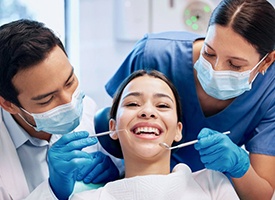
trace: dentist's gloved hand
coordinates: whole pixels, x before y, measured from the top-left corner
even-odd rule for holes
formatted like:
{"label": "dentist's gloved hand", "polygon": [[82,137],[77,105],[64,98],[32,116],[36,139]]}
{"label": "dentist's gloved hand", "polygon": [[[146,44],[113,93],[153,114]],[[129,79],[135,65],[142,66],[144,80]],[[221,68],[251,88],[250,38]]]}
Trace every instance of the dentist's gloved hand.
{"label": "dentist's gloved hand", "polygon": [[70,196],[74,188],[75,182],[82,180],[83,176],[90,172],[90,166],[94,164],[89,153],[80,150],[83,148],[97,143],[97,138],[88,138],[89,133],[85,131],[81,131],[63,135],[49,150],[48,152],[49,178],[49,182],[52,189],[57,198],[61,200],[66,199]]}
{"label": "dentist's gloved hand", "polygon": [[119,178],[119,171],[109,156],[106,155],[99,151],[90,154],[92,161],[92,165],[90,165],[89,173],[84,176],[83,181],[85,183],[89,183],[91,182],[95,184],[101,183],[105,183],[116,180]]}
{"label": "dentist's gloved hand", "polygon": [[207,128],[203,128],[200,132],[198,136],[198,142],[194,146],[196,150],[198,150],[201,157],[201,160],[204,164],[206,168],[222,172],[228,173],[231,177],[238,178],[242,177],[246,173],[249,168],[250,164],[250,160],[248,155],[245,150],[233,143],[228,136],[216,131]]}

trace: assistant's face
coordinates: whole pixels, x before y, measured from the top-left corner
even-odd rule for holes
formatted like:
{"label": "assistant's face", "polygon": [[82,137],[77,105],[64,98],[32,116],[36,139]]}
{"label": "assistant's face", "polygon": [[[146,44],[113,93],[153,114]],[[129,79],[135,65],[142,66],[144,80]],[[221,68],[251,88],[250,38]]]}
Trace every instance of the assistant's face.
{"label": "assistant's face", "polygon": [[179,141],[181,138],[181,131],[182,127],[181,123],[177,121],[177,111],[175,98],[172,91],[166,83],[160,79],[145,75],[134,79],[126,86],[122,94],[117,112],[116,121],[116,129],[125,129],[129,131],[126,133],[118,133],[119,140],[125,157],[129,156],[133,156],[141,158],[150,158],[160,156],[160,153],[164,151],[169,152],[158,145],[161,141],[171,145],[174,140]]}
{"label": "assistant's face", "polygon": [[[205,42],[202,48],[202,54],[206,60],[210,62],[214,70],[220,71],[221,70],[227,70],[236,71],[240,72],[250,70],[260,61],[260,56],[254,47],[250,44],[242,37],[238,34],[233,31],[231,27],[223,27],[219,25],[213,25],[209,27],[205,40]],[[257,73],[258,68],[252,73],[251,78]]]}
{"label": "assistant's face", "polygon": [[[71,101],[72,95],[78,85],[78,81],[75,75],[72,67],[67,57],[63,51],[57,46],[49,53],[49,54],[45,60],[26,70],[20,71],[12,80],[14,85],[19,91],[18,99],[24,109],[31,113],[39,113],[47,111],[51,109],[60,105],[68,103]],[[34,124],[32,117],[18,109],[18,112],[22,115],[27,118],[28,121]]]}

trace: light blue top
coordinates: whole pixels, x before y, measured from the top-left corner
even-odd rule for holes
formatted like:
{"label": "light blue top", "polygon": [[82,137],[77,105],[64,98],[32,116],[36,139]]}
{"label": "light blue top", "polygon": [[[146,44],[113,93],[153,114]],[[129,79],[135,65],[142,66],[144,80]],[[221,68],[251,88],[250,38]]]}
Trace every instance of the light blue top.
{"label": "light blue top", "polygon": [[[160,71],[166,75],[175,85],[180,95],[183,112],[183,138],[181,142],[188,141],[196,139],[199,132],[203,127],[207,127],[222,132],[230,130],[231,134],[229,136],[233,142],[240,146],[245,145],[246,149],[252,153],[270,155],[275,156],[275,72],[274,63],[270,66],[265,75],[259,74],[253,83],[252,89],[236,98],[229,106],[220,112],[209,117],[205,116],[201,108],[196,91],[195,85],[193,63],[193,42],[198,39],[204,39],[198,35],[184,32],[163,32],[165,33],[151,34],[147,35],[137,43],[132,51],[128,56],[114,75],[108,82],[105,87],[109,95],[113,96],[120,83],[132,72],[139,69],[155,69]],[[172,155],[171,169],[178,163],[186,163],[194,172],[204,167],[200,161],[198,152],[195,150],[193,145],[176,150]]]}

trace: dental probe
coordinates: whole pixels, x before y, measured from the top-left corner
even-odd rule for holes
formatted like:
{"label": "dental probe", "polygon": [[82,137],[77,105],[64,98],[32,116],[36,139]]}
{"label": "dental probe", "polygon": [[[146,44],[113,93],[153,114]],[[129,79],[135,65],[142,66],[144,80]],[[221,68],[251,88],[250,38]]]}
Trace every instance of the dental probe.
{"label": "dental probe", "polygon": [[[197,138],[196,140],[194,140],[180,144],[176,146],[171,147],[167,144],[163,142],[164,143],[159,143],[160,146],[168,150],[177,149],[175,148],[180,148],[194,144],[198,142]],[[223,134],[230,134],[230,131],[225,131],[227,132],[223,132]]]}

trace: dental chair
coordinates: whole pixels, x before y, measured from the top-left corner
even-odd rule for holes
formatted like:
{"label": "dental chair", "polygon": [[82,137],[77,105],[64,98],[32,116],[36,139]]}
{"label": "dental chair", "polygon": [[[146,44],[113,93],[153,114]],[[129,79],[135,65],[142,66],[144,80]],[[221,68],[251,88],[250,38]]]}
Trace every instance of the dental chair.
{"label": "dental chair", "polygon": [[[94,123],[96,135],[98,133],[109,131],[109,114],[111,107],[105,107],[97,111],[94,117]],[[105,136],[98,137],[98,139],[103,148],[109,153],[114,156],[118,158],[123,158],[123,157],[119,141],[117,140],[113,140],[109,135],[105,135]]]}

